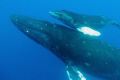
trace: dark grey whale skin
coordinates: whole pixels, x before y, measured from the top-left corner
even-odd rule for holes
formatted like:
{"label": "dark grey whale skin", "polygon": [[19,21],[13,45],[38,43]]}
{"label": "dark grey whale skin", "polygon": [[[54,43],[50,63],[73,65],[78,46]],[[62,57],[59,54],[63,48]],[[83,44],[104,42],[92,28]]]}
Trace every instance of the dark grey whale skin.
{"label": "dark grey whale skin", "polygon": [[34,41],[51,51],[53,53],[60,59],[68,66],[73,66],[77,68],[77,69],[81,71],[89,74],[96,77],[105,79],[110,80],[120,80],[120,49],[117,48],[103,41],[97,39],[88,35],[86,35],[82,33],[68,28],[64,26],[53,23],[46,21],[39,20],[29,17],[21,15],[11,15],[10,18],[12,22],[17,28]]}
{"label": "dark grey whale skin", "polygon": [[99,30],[101,28],[106,27],[104,26],[114,25],[118,27],[119,28],[120,28],[120,24],[116,23],[113,19],[106,18],[102,15],[90,15],[80,14],[65,10],[53,10],[49,12],[51,16],[57,19],[70,27],[74,28],[75,29],[79,28],[80,27],[85,27],[83,26],[89,27],[95,30]]}

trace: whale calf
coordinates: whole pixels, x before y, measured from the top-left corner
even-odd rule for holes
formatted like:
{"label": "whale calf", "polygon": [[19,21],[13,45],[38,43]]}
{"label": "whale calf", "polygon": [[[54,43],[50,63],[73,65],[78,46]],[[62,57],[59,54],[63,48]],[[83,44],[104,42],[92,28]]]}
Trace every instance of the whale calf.
{"label": "whale calf", "polygon": [[88,27],[91,28],[95,30],[99,30],[99,29],[109,25],[114,25],[118,27],[119,28],[120,28],[120,24],[117,23],[112,19],[107,18],[102,15],[88,15],[80,14],[65,10],[53,10],[49,12],[51,16],[59,20],[70,27],[74,28],[72,29],[76,29],[86,26],[84,27]]}
{"label": "whale calf", "polygon": [[84,80],[88,79],[81,73],[83,72],[99,78],[110,80],[120,80],[120,49],[117,48],[109,44],[94,37],[87,35],[86,35],[81,32],[76,31],[67,27],[58,24],[52,23],[47,21],[39,20],[29,17],[21,15],[11,15],[10,18],[13,24],[28,37],[36,42],[49,50],[60,59],[65,63],[66,67],[66,71],[70,80]]}

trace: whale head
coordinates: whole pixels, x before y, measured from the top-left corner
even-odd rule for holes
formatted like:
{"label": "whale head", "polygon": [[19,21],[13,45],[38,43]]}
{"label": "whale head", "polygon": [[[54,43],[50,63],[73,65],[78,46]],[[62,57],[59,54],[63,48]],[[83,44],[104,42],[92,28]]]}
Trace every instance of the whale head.
{"label": "whale head", "polygon": [[49,27],[47,27],[51,25],[46,23],[48,22],[46,22],[42,21],[28,17],[29,16],[17,15],[11,15],[10,18],[13,24],[22,32],[27,36],[39,44],[40,44],[45,47],[49,49],[52,48],[50,46],[51,42],[50,44],[51,39],[50,38],[50,34],[48,32],[49,28],[48,30]]}
{"label": "whale head", "polygon": [[72,22],[73,20],[72,16],[70,15],[72,14],[65,10],[53,10],[49,12],[50,15],[55,18],[63,22],[63,23],[67,23],[68,21]]}

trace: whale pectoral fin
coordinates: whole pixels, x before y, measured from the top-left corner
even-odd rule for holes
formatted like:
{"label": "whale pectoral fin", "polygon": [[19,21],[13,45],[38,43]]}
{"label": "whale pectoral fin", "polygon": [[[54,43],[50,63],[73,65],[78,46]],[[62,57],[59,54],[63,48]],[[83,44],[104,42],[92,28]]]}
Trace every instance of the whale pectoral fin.
{"label": "whale pectoral fin", "polygon": [[69,80],[80,80],[79,76],[77,74],[70,66],[66,66],[67,76],[68,74]]}
{"label": "whale pectoral fin", "polygon": [[86,79],[82,74],[76,67],[70,66],[66,66],[66,71],[69,78],[69,80],[86,80]]}
{"label": "whale pectoral fin", "polygon": [[120,29],[120,24],[115,22],[116,23],[111,24],[114,25]]}

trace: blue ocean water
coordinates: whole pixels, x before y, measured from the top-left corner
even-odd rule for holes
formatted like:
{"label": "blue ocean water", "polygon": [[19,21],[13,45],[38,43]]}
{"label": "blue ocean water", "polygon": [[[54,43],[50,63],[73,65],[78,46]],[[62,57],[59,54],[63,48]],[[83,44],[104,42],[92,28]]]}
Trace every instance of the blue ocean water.
{"label": "blue ocean water", "polygon": [[[66,75],[65,67],[64,63],[53,54],[49,51],[36,43],[27,37],[15,27],[14,26],[11,22],[9,18],[10,15],[15,14],[25,15],[33,17],[38,19],[52,21],[50,22],[55,22],[61,24],[63,24],[50,16],[48,12],[51,10],[59,10],[64,9],[72,11],[77,13],[84,14],[95,15],[102,14],[107,17],[113,19],[118,22],[120,23],[120,1],[118,0],[0,0],[0,80],[68,80],[67,73]],[[120,39],[119,34],[120,36],[120,30],[114,26],[108,26],[99,30],[102,34],[99,38],[120,48]],[[90,76],[91,75],[86,75],[86,79],[89,80],[103,80]]]}

